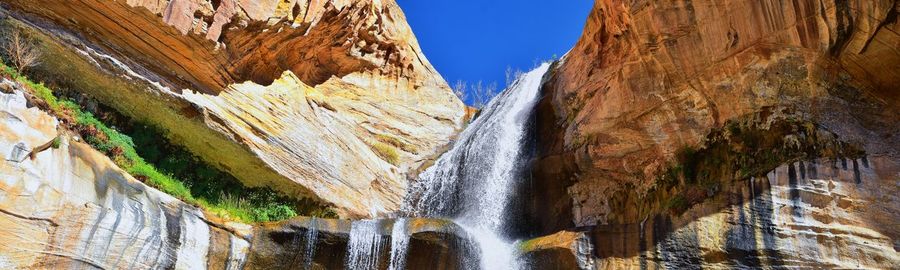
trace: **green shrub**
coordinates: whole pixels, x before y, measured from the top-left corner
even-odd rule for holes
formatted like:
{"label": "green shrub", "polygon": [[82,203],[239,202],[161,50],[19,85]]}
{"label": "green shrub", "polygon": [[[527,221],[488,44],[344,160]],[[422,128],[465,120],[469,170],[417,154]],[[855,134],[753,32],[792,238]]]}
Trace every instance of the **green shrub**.
{"label": "green shrub", "polygon": [[683,195],[679,194],[669,199],[664,207],[666,209],[673,213],[680,213],[686,210],[689,206],[687,201]]}

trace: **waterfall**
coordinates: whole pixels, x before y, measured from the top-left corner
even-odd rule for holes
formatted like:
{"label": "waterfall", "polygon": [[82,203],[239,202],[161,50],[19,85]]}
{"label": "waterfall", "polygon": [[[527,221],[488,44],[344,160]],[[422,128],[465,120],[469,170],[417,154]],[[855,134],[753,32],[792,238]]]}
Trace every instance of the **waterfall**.
{"label": "waterfall", "polygon": [[316,246],[318,235],[318,218],[312,218],[307,229],[306,236],[306,242],[304,262],[304,269],[309,270],[313,269],[313,264],[315,253]]}
{"label": "waterfall", "polygon": [[409,194],[403,206],[403,212],[408,215],[452,219],[469,233],[470,239],[477,243],[481,256],[478,265],[467,265],[466,269],[517,269],[516,251],[509,234],[516,224],[510,224],[509,206],[517,186],[522,183],[530,152],[522,146],[527,144],[528,125],[537,99],[544,74],[548,71],[550,64],[545,63],[536,69],[523,75],[502,93],[490,102],[460,136],[450,150],[439,158],[434,165],[421,174],[417,182],[411,186]]}
{"label": "waterfall", "polygon": [[405,269],[406,255],[410,235],[408,234],[407,221],[405,218],[398,218],[394,223],[391,235],[391,246],[389,270],[398,270]]}
{"label": "waterfall", "polygon": [[362,270],[371,269],[375,269],[378,265],[378,257],[382,244],[382,237],[379,231],[379,222],[376,220],[360,220],[352,223],[347,253],[346,269]]}

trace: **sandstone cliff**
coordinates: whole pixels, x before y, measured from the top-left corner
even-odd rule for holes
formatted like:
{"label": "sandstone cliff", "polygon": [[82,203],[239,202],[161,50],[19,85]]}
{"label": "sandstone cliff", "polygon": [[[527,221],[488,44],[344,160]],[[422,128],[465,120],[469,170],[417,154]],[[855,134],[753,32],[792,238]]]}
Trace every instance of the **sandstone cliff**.
{"label": "sandstone cliff", "polygon": [[393,1],[143,1],[81,0],[68,2],[3,0],[11,15],[40,37],[47,56],[46,64],[36,72],[39,79],[92,96],[133,118],[166,129],[169,138],[252,186],[267,185],[292,196],[316,198],[334,205],[344,217],[378,216],[396,210],[406,189],[406,176],[448,143],[463,121],[464,107],[422,54],[401,10]]}
{"label": "sandstone cliff", "polygon": [[[204,213],[166,194],[145,186],[117,167],[104,155],[58,131],[58,121],[35,107],[28,108],[23,93],[18,91],[10,94],[0,94],[0,111],[7,116],[0,128],[0,148],[6,159],[0,166],[1,185],[0,220],[4,228],[0,233],[6,241],[0,248],[0,266],[7,269],[75,268],[89,266],[100,268],[202,268],[208,263],[207,256],[216,258],[223,265],[240,265],[245,259],[249,243],[245,237],[209,225]],[[58,149],[48,149],[29,157],[32,148],[59,137]],[[249,226],[239,225],[240,230],[249,230]],[[225,244],[213,247],[210,242]]]}
{"label": "sandstone cliff", "polygon": [[[28,101],[19,86],[5,79],[0,84],[0,89],[13,89],[8,93],[0,93],[0,114],[5,115],[0,126],[0,150],[5,158],[0,167],[0,236],[4,240],[0,247],[0,269],[288,269],[292,268],[337,269],[344,267],[350,252],[349,244],[354,225],[351,221],[308,218],[298,218],[284,222],[252,225],[221,221],[197,208],[139,182],[119,168],[107,157],[59,127],[59,121],[36,108],[27,106]],[[465,233],[448,221],[424,219],[410,219],[403,222],[404,227],[394,230],[395,220],[372,221],[379,226],[369,240],[379,243],[390,243],[391,238],[406,238],[411,249],[404,262],[407,266],[425,269],[452,265],[466,255],[460,245],[466,244]],[[367,255],[380,262],[380,269],[386,269],[390,248]],[[33,149],[55,139],[59,138],[53,147],[31,154]]]}
{"label": "sandstone cliff", "polygon": [[[896,20],[900,5],[897,1],[643,1],[596,0],[580,42],[553,68],[546,79],[544,97],[538,107],[538,159],[535,164],[535,192],[529,211],[537,234],[550,234],[562,229],[584,228],[594,235],[599,268],[658,266],[679,268],[695,265],[730,267],[737,265],[792,265],[800,267],[897,268],[898,235],[894,225],[874,216],[896,219],[897,201],[891,194],[900,178],[897,161],[900,156],[900,116],[897,87],[900,83],[900,24]],[[798,176],[802,161],[823,174]],[[861,158],[866,157],[875,164],[870,167]],[[873,205],[855,205],[866,200]],[[790,254],[773,250],[797,251]]]}
{"label": "sandstone cliff", "polygon": [[[774,108],[790,108],[798,116],[835,133],[840,140],[860,146],[867,153],[896,155],[900,143],[895,135],[898,130],[897,94],[900,37],[896,33],[900,25],[895,21],[898,5],[896,1],[840,1],[836,3],[816,1],[629,1],[601,0],[596,2],[582,38],[551,74],[545,87],[546,95],[539,107],[542,156],[536,172],[557,192],[547,192],[554,204],[547,214],[568,216],[569,225],[588,225],[609,222],[632,222],[644,218],[625,213],[611,216],[608,194],[634,189],[634,195],[645,193],[656,185],[655,177],[665,170],[677,150],[684,147],[700,147],[708,133],[731,120]],[[546,224],[549,228],[567,224]]]}

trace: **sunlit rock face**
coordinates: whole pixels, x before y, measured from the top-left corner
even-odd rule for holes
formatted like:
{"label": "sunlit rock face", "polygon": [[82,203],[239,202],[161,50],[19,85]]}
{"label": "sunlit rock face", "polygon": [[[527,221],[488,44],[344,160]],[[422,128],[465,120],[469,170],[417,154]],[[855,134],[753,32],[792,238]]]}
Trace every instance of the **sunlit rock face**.
{"label": "sunlit rock face", "polygon": [[399,7],[392,1],[136,1],[83,0],[67,2],[3,0],[13,18],[31,23],[26,27],[42,33],[47,65],[38,69],[45,80],[86,94],[133,118],[165,129],[170,139],[251,186],[269,186],[295,197],[311,197],[333,205],[342,217],[373,217],[396,211],[406,191],[407,174],[435,155],[460,128],[465,112],[463,104],[451,92],[447,84],[424,57]]}
{"label": "sunlit rock face", "polygon": [[641,195],[656,186],[655,180],[668,165],[678,148],[697,147],[712,129],[721,128],[726,121],[757,112],[769,107],[788,108],[836,133],[841,140],[858,145],[870,154],[896,155],[900,151],[898,137],[898,88],[900,84],[900,57],[896,1],[641,1],[597,0],[578,44],[554,68],[544,88],[546,96],[538,106],[539,159],[536,164],[535,174],[538,189],[546,191],[533,200],[543,202],[532,212],[543,234],[574,226],[614,223],[636,223],[644,218],[636,209],[641,209]]}
{"label": "sunlit rock face", "polygon": [[[5,158],[0,167],[0,234],[4,242],[0,247],[0,268],[9,269],[329,269],[356,269],[348,266],[352,256],[369,259],[380,269],[387,269],[389,262],[398,261],[412,269],[455,268],[457,262],[474,255],[465,253],[469,240],[458,226],[446,220],[424,219],[361,221],[303,218],[253,226],[220,220],[138,181],[120,169],[108,158],[59,128],[58,120],[34,107],[29,108],[24,93],[16,90],[10,93],[0,93],[0,114],[5,115],[0,126],[0,148]],[[393,238],[403,239],[408,249],[403,258],[392,255]],[[60,137],[59,148],[49,148],[30,156],[31,150],[52,141]],[[374,225],[370,234],[357,233],[357,223],[369,223]],[[350,248],[354,241],[374,244],[372,250]],[[0,89],[15,89],[14,83],[0,82]]]}
{"label": "sunlit rock face", "polygon": [[[0,247],[0,267],[7,269],[76,269],[81,267],[150,269],[157,268],[201,269],[213,264],[233,270],[245,261],[249,244],[245,235],[232,233],[223,228],[238,232],[248,225],[211,226],[204,213],[168,195],[146,186],[127,174],[101,153],[65,134],[58,133],[58,121],[36,108],[28,108],[21,91],[11,94],[0,94],[0,113],[6,115],[0,128],[0,149],[6,158],[0,166],[0,235],[5,242]],[[59,135],[59,149],[51,148],[29,157],[33,148],[52,141]]]}
{"label": "sunlit rock face", "polygon": [[[268,0],[264,1],[232,0],[217,1],[201,0],[146,1],[80,0],[62,4],[57,1],[5,0],[11,9],[26,12],[48,20],[89,40],[92,44],[137,62],[180,88],[188,88],[215,94],[231,83],[249,80],[266,85],[288,69],[310,85],[322,83],[334,76],[342,78],[348,75],[361,83],[383,86],[385,91],[397,88],[408,91],[427,92],[441,92],[446,85],[423,56],[403,13],[394,1],[334,0],[299,1]],[[443,105],[447,100],[431,101]]]}
{"label": "sunlit rock face", "polygon": [[[410,165],[424,154],[440,147],[438,143],[447,139],[434,136],[437,128],[437,134],[451,134],[454,130],[439,119],[426,117],[413,105],[407,106],[393,97],[373,93],[357,85],[334,79],[314,87],[307,85],[290,72],[266,87],[251,82],[233,85],[218,95],[186,92],[181,97],[203,110],[206,123],[226,123],[213,127],[234,138],[241,138],[266,164],[270,164],[281,174],[301,185],[312,189],[317,196],[338,206],[355,215],[376,215],[397,209],[402,201],[407,184],[404,172],[415,168]],[[393,164],[379,154],[377,147],[384,147],[396,152],[401,163]],[[290,186],[274,184],[281,190],[291,190]],[[364,210],[361,214],[349,210]],[[401,130],[406,134],[396,134]]]}

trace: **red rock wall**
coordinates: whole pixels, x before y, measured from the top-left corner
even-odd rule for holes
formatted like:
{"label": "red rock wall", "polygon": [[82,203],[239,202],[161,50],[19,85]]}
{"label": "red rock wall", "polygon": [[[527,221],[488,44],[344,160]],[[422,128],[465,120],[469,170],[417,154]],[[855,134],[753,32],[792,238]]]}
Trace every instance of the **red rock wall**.
{"label": "red rock wall", "polygon": [[[545,87],[546,95],[539,106],[540,157],[535,170],[536,182],[548,190],[534,199],[547,207],[535,207],[532,215],[547,233],[571,226],[640,221],[639,215],[627,212],[641,208],[640,194],[654,187],[655,177],[668,163],[676,150],[685,146],[697,146],[707,133],[730,119],[756,112],[766,106],[783,106],[797,109],[849,141],[860,144],[871,153],[897,152],[900,145],[890,134],[897,131],[900,76],[900,26],[896,20],[899,6],[897,1],[815,1],[809,0],[651,1],[597,0],[580,41],[556,67]],[[610,205],[610,197],[626,198],[627,205]]]}
{"label": "red rock wall", "polygon": [[155,73],[163,76],[177,89],[187,88],[215,94],[229,84],[250,80],[262,84],[269,84],[286,70],[292,71],[308,84],[317,85],[334,76],[340,77],[360,71],[402,90],[414,90],[424,86],[432,86],[449,91],[447,85],[424,58],[401,10],[393,1],[294,0],[276,1],[225,0],[221,1],[191,0],[156,1],[86,0],[59,1],[53,0],[5,0],[12,10],[32,14],[78,34],[107,51],[116,53],[117,58],[129,59]]}

